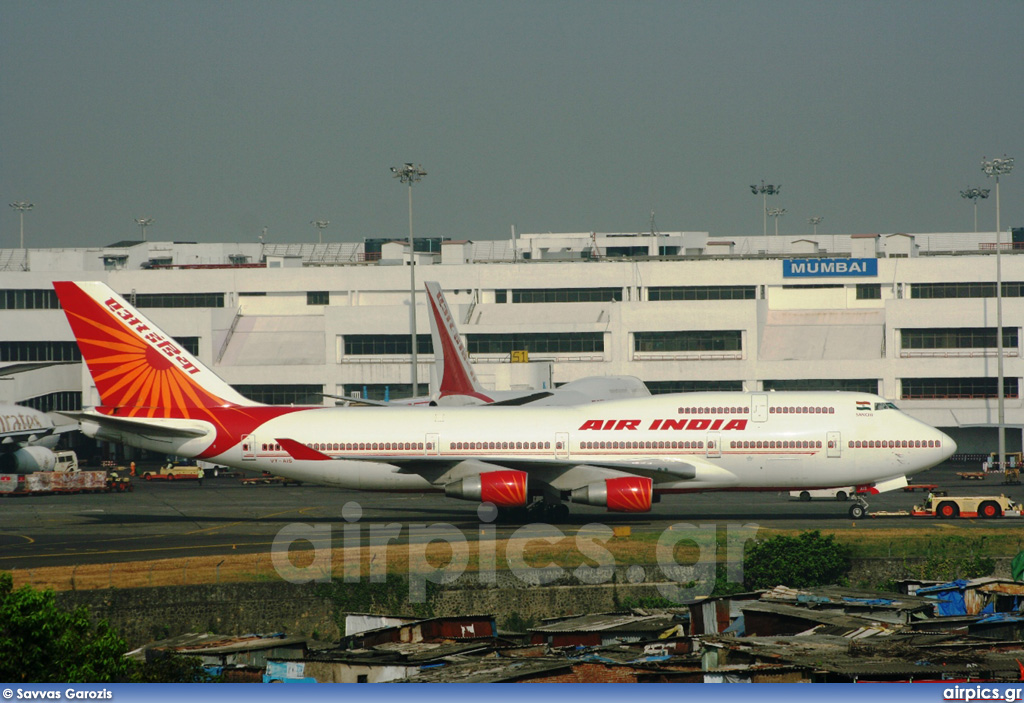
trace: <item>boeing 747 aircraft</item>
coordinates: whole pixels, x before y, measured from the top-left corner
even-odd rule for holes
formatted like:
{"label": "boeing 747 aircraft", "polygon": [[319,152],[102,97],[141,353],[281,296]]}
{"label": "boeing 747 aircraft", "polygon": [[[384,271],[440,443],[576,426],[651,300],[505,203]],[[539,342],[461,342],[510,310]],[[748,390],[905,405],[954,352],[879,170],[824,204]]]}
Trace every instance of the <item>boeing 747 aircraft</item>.
{"label": "boeing 747 aircraft", "polygon": [[[56,282],[55,287],[102,403],[79,414],[83,431],[92,437],[250,470],[264,470],[301,481],[351,489],[413,493],[442,492],[453,498],[491,503],[504,508],[528,508],[540,518],[562,520],[569,512],[566,502],[603,506],[612,511],[644,513],[664,495],[720,490],[783,491],[858,485],[876,492],[906,486],[906,477],[938,464],[955,452],[956,444],[947,435],[904,414],[891,403],[876,395],[848,392],[725,392],[658,395],[569,406],[373,407],[303,407],[262,405],[246,399],[102,282]],[[852,518],[863,517],[866,505],[860,497],[850,510]]]}

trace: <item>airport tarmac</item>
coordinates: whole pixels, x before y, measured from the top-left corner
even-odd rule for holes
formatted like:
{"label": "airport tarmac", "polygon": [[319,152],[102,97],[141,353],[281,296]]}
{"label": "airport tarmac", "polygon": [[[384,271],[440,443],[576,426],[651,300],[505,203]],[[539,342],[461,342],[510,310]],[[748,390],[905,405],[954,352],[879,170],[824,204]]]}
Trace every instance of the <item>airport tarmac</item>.
{"label": "airport tarmac", "polygon": [[[238,478],[219,477],[197,482],[150,483],[137,478],[133,493],[9,497],[0,499],[0,569],[107,563],[269,550],[279,532],[289,524],[330,525],[335,546],[342,546],[343,529],[355,506],[364,541],[371,527],[397,523],[403,526],[398,543],[406,541],[410,525],[452,524],[473,540],[482,523],[475,504],[434,495],[367,493],[315,486],[243,485]],[[696,525],[755,525],[766,528],[813,529],[856,526],[862,529],[934,526],[980,529],[1024,525],[1024,519],[958,519],[954,521],[925,518],[885,517],[852,521],[847,513],[850,503],[831,500],[800,501],[778,493],[725,492],[668,496],[646,515],[608,513],[602,508],[573,505],[571,518],[558,526],[566,536],[591,523],[631,527],[633,533],[664,530],[677,523]],[[915,477],[914,483],[934,483],[952,495],[1008,495],[1019,501],[1024,499],[1024,486],[1003,484],[1001,475],[989,475],[985,481],[962,481],[955,472],[976,469],[945,464]],[[927,494],[900,490],[867,497],[871,511],[908,510]],[[496,525],[498,538],[510,536],[518,525]]]}

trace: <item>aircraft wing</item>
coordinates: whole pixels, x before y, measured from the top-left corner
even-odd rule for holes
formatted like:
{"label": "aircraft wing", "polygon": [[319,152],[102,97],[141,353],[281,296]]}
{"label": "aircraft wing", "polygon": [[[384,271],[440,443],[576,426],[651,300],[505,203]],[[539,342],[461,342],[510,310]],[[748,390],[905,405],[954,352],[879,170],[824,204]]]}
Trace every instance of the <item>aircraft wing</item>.
{"label": "aircraft wing", "polygon": [[548,391],[540,391],[532,394],[495,402],[489,404],[483,407],[506,406],[516,406],[530,404],[553,396],[554,394]]}
{"label": "aircraft wing", "polygon": [[35,442],[44,437],[50,436],[55,432],[55,428],[51,426],[52,427],[36,428],[28,430],[19,430],[4,432],[0,432],[0,447],[6,448],[15,447],[19,447],[24,444]]}
{"label": "aircraft wing", "polygon": [[687,480],[696,478],[697,469],[693,464],[681,461],[648,460],[626,461],[591,461],[538,459],[507,459],[481,458],[480,461],[505,468],[519,470],[529,473],[544,470],[558,471],[580,466],[608,469],[650,478],[656,482]]}
{"label": "aircraft wing", "polygon": [[93,412],[83,412],[79,413],[65,412],[63,414],[77,419],[81,422],[92,422],[98,424],[101,428],[117,432],[126,432],[143,436],[165,438],[189,438],[202,437],[208,434],[208,429],[196,425],[172,424],[166,419],[112,416]]}
{"label": "aircraft wing", "polygon": [[484,465],[524,471],[528,473],[560,473],[579,466],[613,470],[650,478],[656,483],[663,482],[695,479],[697,475],[697,466],[693,462],[663,458],[657,459],[640,459],[633,461],[581,461],[577,459],[535,458],[498,458],[484,455],[451,457],[433,456],[400,457],[388,456],[360,456],[356,457],[328,455],[289,438],[276,438],[277,442],[296,460],[323,461],[337,459],[346,459],[389,464],[409,473],[435,474],[440,470],[448,469],[467,461],[474,461]]}

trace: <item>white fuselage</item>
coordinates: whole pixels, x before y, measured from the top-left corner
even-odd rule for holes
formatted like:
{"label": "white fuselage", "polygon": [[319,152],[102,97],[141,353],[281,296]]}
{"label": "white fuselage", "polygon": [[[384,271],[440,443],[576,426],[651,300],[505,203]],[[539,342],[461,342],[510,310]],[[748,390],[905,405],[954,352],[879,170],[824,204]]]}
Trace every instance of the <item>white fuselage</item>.
{"label": "white fuselage", "polygon": [[[859,393],[828,392],[700,393],[664,395],[562,407],[310,408],[284,414],[252,428],[244,440],[215,455],[206,453],[213,436],[169,442],[122,435],[120,440],[151,449],[328,485],[365,490],[431,491],[470,473],[479,473],[490,462],[537,462],[539,469],[531,474],[558,490],[569,490],[596,478],[628,474],[630,464],[661,467],[653,490],[664,493],[716,490],[785,490],[870,484],[899,476],[908,476],[940,463],[955,451],[955,443],[945,434],[902,413],[881,397]],[[296,459],[278,443],[280,439],[294,440],[332,458],[328,460]],[[691,479],[673,471],[673,465],[689,467]],[[409,459],[423,457],[422,467],[410,471]]]}

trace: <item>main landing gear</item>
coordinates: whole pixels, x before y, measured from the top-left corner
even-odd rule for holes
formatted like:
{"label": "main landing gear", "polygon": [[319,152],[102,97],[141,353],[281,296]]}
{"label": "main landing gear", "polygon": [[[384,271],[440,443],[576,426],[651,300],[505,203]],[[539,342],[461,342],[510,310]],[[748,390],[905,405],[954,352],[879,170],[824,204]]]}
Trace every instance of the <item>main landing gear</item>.
{"label": "main landing gear", "polygon": [[568,505],[560,502],[554,503],[538,500],[528,506],[527,511],[530,517],[553,523],[562,523],[566,521],[571,513]]}
{"label": "main landing gear", "polygon": [[540,522],[556,524],[565,523],[570,515],[570,510],[567,504],[560,502],[550,502],[539,498],[524,507],[501,509],[498,520],[505,523],[519,523]]}
{"label": "main landing gear", "polygon": [[864,498],[859,495],[853,495],[854,504],[849,509],[848,513],[852,519],[860,519],[866,516],[867,514],[868,505]]}

